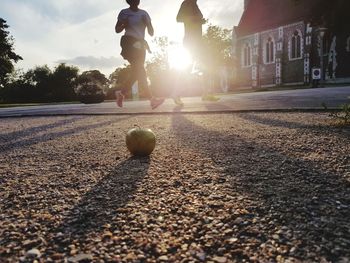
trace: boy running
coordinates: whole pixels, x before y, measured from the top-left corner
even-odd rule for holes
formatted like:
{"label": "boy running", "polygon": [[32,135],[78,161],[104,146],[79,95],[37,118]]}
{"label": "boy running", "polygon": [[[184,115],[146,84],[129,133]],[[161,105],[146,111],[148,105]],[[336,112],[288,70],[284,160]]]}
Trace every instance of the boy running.
{"label": "boy running", "polygon": [[121,39],[121,45],[122,49],[121,56],[130,63],[131,69],[131,73],[126,86],[120,91],[116,91],[116,102],[119,107],[122,107],[124,98],[128,91],[137,80],[139,87],[145,91],[150,101],[151,108],[154,109],[161,105],[164,101],[164,99],[153,97],[152,93],[148,85],[145,67],[144,66],[146,54],[146,49],[150,52],[148,44],[145,39],[145,32],[146,28],[149,35],[154,36],[154,31],[149,14],[144,10],[138,8],[141,0],[126,0],[130,7],[120,11],[115,28],[116,33],[121,33],[124,29],[125,32]]}

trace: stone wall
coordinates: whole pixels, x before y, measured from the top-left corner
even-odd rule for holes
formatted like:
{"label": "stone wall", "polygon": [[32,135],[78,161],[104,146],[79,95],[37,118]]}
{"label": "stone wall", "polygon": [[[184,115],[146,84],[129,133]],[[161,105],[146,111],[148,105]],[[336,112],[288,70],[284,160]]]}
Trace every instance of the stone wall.
{"label": "stone wall", "polygon": [[[238,62],[238,81],[240,85],[265,86],[269,86],[300,83],[309,83],[310,67],[310,56],[311,40],[306,41],[306,37],[311,34],[308,28],[303,22],[300,22],[276,28],[240,38],[238,38],[236,43]],[[301,52],[299,57],[295,58],[291,58],[291,38],[297,31],[301,38]],[[242,51],[246,45],[251,46],[252,51],[252,62],[250,67],[244,66],[244,56]],[[267,43],[272,41],[273,45],[273,59],[268,59],[267,51]]]}

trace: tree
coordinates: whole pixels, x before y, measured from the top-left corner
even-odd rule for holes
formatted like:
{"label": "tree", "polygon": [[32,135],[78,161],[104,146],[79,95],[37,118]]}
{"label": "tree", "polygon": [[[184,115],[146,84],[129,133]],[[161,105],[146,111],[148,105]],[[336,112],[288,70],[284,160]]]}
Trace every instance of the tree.
{"label": "tree", "polygon": [[203,47],[203,51],[202,62],[204,66],[208,70],[213,72],[221,66],[224,66],[230,63],[231,59],[230,54],[231,56],[232,40],[232,30],[224,29],[218,26],[209,25],[203,37],[204,42]]}
{"label": "tree", "polygon": [[[223,72],[233,72],[233,58],[231,57],[232,47],[232,30],[221,28],[221,27],[209,24],[209,25],[203,37],[202,55],[200,59],[201,68],[203,69],[204,73],[205,82],[212,90],[219,86],[220,79]],[[231,80],[227,80],[232,83],[232,74],[231,76]]]}
{"label": "tree", "polygon": [[65,64],[61,64],[52,71],[47,65],[39,66],[13,77],[11,74],[7,85],[2,89],[0,89],[2,98],[2,102],[48,102],[71,101],[76,99],[76,95],[74,90],[77,84],[78,68],[70,66],[66,66]]}
{"label": "tree", "polygon": [[163,70],[168,70],[169,68],[168,58],[169,40],[168,38],[163,36],[164,37],[158,37],[153,40],[157,48],[153,54],[152,58],[147,63],[147,67],[155,67],[156,69]]}
{"label": "tree", "polygon": [[8,75],[13,72],[14,68],[13,64],[20,60],[22,60],[22,57],[21,57],[14,52],[14,40],[7,30],[9,26],[7,25],[5,20],[1,18],[0,19],[0,88],[5,86],[8,80]]}
{"label": "tree", "polygon": [[[232,40],[232,30],[222,28],[218,26],[209,25],[203,37],[202,46],[197,48],[201,49],[201,56],[199,60],[201,70],[205,73],[206,82],[211,81],[218,82],[219,78],[218,74],[220,69],[224,67],[232,67],[233,64],[231,56]],[[154,42],[157,47],[151,60],[147,62],[147,69],[148,75],[151,81],[152,89],[162,96],[170,95],[171,89],[170,84],[174,82],[175,75],[180,73],[170,70],[168,58],[168,51],[170,47],[169,39],[166,37],[155,38]],[[188,72],[180,72],[184,77],[177,80],[180,84],[183,79],[187,79],[196,83],[201,77],[192,75]],[[192,91],[197,92],[195,88]]]}
{"label": "tree", "polygon": [[109,80],[106,78],[104,74],[103,74],[98,70],[92,70],[88,71],[84,71],[78,78],[78,84],[91,82],[94,83],[98,84],[101,87],[102,91],[105,91],[108,87]]}
{"label": "tree", "polygon": [[332,32],[337,33],[341,33],[348,32],[348,26],[350,21],[348,13],[350,9],[350,0],[336,0],[332,1],[326,0],[322,0],[318,8],[318,15],[323,23],[323,26],[325,26]]}
{"label": "tree", "polygon": [[[350,0],[335,0],[331,1],[327,0],[317,0],[319,1],[314,1],[314,5],[311,19],[312,25],[317,27],[319,26],[328,28],[332,32],[346,32],[348,25],[350,21],[348,11],[350,8]],[[291,0],[297,5],[302,5],[306,2],[311,0]]]}
{"label": "tree", "polygon": [[120,90],[127,84],[129,76],[130,76],[130,69],[131,71],[130,65],[129,65],[122,67],[118,67],[114,72],[110,74],[109,78],[110,88],[107,92],[107,98],[109,99],[113,99],[115,95],[114,94],[116,90]]}
{"label": "tree", "polygon": [[0,102],[3,103],[13,103],[34,102],[38,102],[40,101],[35,100],[33,94],[35,94],[35,86],[30,83],[24,78],[24,74],[19,76],[15,79],[10,80],[6,85],[5,87],[0,89],[0,95],[1,99]]}
{"label": "tree", "polygon": [[8,81],[5,87],[1,89],[3,102],[15,103],[28,102],[44,102],[48,101],[49,97],[49,92],[48,88],[50,85],[50,81],[52,73],[50,69],[46,66],[41,66],[33,69],[29,70],[25,73],[21,71],[14,71],[13,73],[9,74]]}
{"label": "tree", "polygon": [[75,89],[77,84],[78,73],[79,69],[73,66],[68,66],[64,63],[60,63],[54,70],[52,74],[52,78],[50,82],[50,89],[52,93],[51,96],[52,101],[71,101],[76,99]]}
{"label": "tree", "polygon": [[161,96],[169,95],[169,89],[170,77],[171,73],[170,71],[168,59],[169,39],[166,37],[158,37],[153,41],[156,46],[155,53],[154,51],[152,57],[146,64],[147,75],[148,75],[151,83],[152,89],[154,92]]}
{"label": "tree", "polygon": [[27,99],[33,102],[46,102],[51,101],[53,95],[52,86],[52,72],[50,68],[46,65],[42,66],[38,66],[33,69],[27,71],[20,79],[17,83],[19,86],[21,83],[21,81],[26,84],[27,87],[31,87],[32,92]]}
{"label": "tree", "polygon": [[100,71],[96,70],[84,71],[78,78],[77,81],[77,85],[76,92],[81,102],[86,103],[98,103],[103,102],[105,97],[105,93],[108,88],[109,80]]}

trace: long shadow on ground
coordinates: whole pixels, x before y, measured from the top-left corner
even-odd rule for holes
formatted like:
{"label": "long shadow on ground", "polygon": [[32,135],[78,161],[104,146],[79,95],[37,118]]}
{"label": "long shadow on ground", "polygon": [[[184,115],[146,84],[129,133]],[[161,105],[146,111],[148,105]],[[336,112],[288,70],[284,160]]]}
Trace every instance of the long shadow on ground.
{"label": "long shadow on ground", "polygon": [[[239,117],[254,123],[266,125],[270,127],[291,128],[293,129],[306,130],[315,134],[315,135],[324,134],[330,134],[329,124],[318,125],[311,123],[305,124],[307,123],[301,123],[297,120],[293,121],[288,121],[275,118],[270,118],[261,114],[246,113],[244,114],[240,114]],[[344,133],[340,128],[333,127],[332,134],[337,137],[343,137],[348,138],[348,134]]]}
{"label": "long shadow on ground", "polygon": [[77,119],[70,119],[65,121],[63,120],[55,124],[48,125],[44,125],[44,127],[37,127],[29,128],[26,133],[30,131],[32,137],[28,138],[24,138],[19,140],[6,142],[0,145],[0,149],[2,153],[13,150],[19,148],[25,148],[36,144],[45,142],[59,138],[69,136],[75,134],[81,133],[90,130],[110,125],[114,123],[119,122],[130,117],[125,117],[121,118],[85,125],[81,125],[73,128],[65,129],[61,131],[55,132],[49,132],[49,131],[44,134],[36,135],[41,131],[67,124],[72,123],[74,124]]}
{"label": "long shadow on ground", "polygon": [[23,137],[25,137],[38,133],[51,129],[55,128],[69,124],[71,124],[79,120],[86,118],[87,117],[80,116],[76,116],[78,117],[66,118],[62,119],[52,123],[37,126],[33,126],[15,131],[7,133],[0,133],[0,142],[7,142],[14,139],[17,140]]}
{"label": "long shadow on ground", "polygon": [[[211,158],[217,167],[223,168],[222,178],[229,183],[228,189],[230,194],[237,197],[237,203],[232,205],[248,211],[237,221],[234,215],[226,214],[227,223],[234,229],[238,229],[239,242],[231,246],[229,250],[234,251],[238,248],[250,247],[250,253],[269,253],[272,258],[282,253],[285,257],[292,256],[302,260],[307,258],[319,261],[322,257],[332,261],[336,261],[345,256],[350,256],[349,244],[346,240],[350,239],[350,184],[340,172],[324,170],[312,161],[294,157],[279,150],[272,144],[264,144],[257,139],[253,140],[247,139],[228,128],[221,132],[209,130],[189,120],[183,115],[175,114],[172,121],[173,131],[183,145]],[[298,128],[310,128],[278,120],[278,125],[283,127]],[[244,256],[244,252],[237,256],[237,260],[250,259]],[[256,119],[248,115],[245,119],[251,120],[253,126]],[[280,248],[279,252],[270,249],[277,244]],[[233,126],[236,123],[225,123],[226,127]],[[311,127],[316,132],[319,127]],[[340,136],[336,132],[332,136]]]}
{"label": "long shadow on ground", "polygon": [[[52,237],[61,252],[64,252],[65,246],[71,244],[72,240],[78,240],[83,243],[89,234],[97,235],[105,229],[106,224],[112,224],[114,229],[118,229],[118,215],[129,201],[133,199],[135,192],[138,188],[138,184],[142,182],[143,178],[147,175],[150,164],[150,157],[139,158],[131,157],[115,166],[111,172],[102,178],[99,182],[86,192],[82,198],[68,214],[63,219],[62,223],[53,231],[54,237]],[[119,228],[126,222],[119,222]],[[64,233],[64,238],[56,233]],[[67,236],[71,240],[66,240]]]}

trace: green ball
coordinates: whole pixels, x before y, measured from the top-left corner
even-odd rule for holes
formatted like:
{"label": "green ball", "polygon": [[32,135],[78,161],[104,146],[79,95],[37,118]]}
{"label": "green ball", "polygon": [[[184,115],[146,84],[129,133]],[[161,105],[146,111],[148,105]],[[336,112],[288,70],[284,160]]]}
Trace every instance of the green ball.
{"label": "green ball", "polygon": [[138,127],[131,129],[127,132],[126,139],[126,144],[128,149],[132,155],[137,156],[146,156],[150,155],[153,151],[155,147],[156,143],[156,137],[152,130]]}

